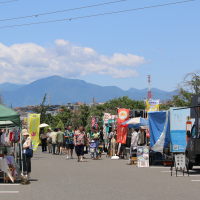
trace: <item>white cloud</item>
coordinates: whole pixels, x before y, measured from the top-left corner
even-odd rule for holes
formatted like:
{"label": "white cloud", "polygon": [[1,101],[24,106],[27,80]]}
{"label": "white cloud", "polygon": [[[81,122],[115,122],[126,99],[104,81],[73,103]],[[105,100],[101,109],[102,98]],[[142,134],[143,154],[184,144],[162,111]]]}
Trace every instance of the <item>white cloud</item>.
{"label": "white cloud", "polygon": [[142,57],[135,55],[130,54],[124,55],[125,54],[116,53],[112,56],[101,55],[97,52],[91,48],[87,47],[80,47],[67,41],[59,39],[55,41],[55,44],[47,48],[38,45],[33,43],[17,44],[8,47],[0,43],[0,60],[1,78],[0,82],[3,82],[28,83],[37,79],[54,75],[59,75],[63,77],[74,78],[74,77],[83,76],[87,74],[92,74],[96,73],[104,75],[110,75],[114,78],[120,78],[135,77],[139,75],[137,71],[132,68],[137,68],[144,64],[148,62]]}

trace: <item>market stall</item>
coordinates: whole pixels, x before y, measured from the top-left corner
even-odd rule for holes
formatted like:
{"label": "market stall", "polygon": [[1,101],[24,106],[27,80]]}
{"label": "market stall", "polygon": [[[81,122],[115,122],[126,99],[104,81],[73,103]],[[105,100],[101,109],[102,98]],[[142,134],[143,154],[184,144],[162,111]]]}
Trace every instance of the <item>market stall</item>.
{"label": "market stall", "polygon": [[169,158],[173,159],[172,158],[174,153],[184,153],[187,143],[187,133],[188,123],[189,123],[190,131],[194,121],[192,120],[188,122],[188,116],[190,116],[190,108],[185,108],[182,110],[177,110],[177,108],[173,107],[174,108],[170,108],[170,110],[166,111],[150,112],[148,113],[149,119],[150,141],[150,147],[152,151],[153,155],[153,163],[151,164],[162,163],[168,163]]}
{"label": "market stall", "polygon": [[[5,129],[6,131],[2,132],[1,131],[0,150],[0,169],[4,174],[4,179],[7,183],[10,179],[13,183],[15,179],[16,181],[16,176],[20,174],[19,166],[16,161],[17,161],[17,152],[19,156],[20,154],[20,149],[18,145],[17,144],[21,138],[19,133],[21,124],[20,121],[20,116],[18,113],[11,109],[3,105],[0,105],[0,129]],[[11,129],[16,130],[15,131],[12,136],[13,136],[12,140],[9,144],[5,142],[5,136],[6,134],[7,129]],[[17,131],[16,128],[17,128],[19,129]],[[6,153],[7,155],[4,154]]]}
{"label": "market stall", "polygon": [[[138,146],[138,140],[136,143],[137,143],[138,147],[135,149],[138,149],[137,151],[135,150],[135,152],[133,146],[130,146],[130,150],[129,148],[130,153],[129,158],[129,162],[127,163],[132,164],[130,163],[135,164],[137,161],[138,167],[145,166],[150,166],[147,163],[147,157],[150,158],[147,155],[147,152],[144,152],[145,157],[141,152],[141,151],[139,151],[139,152],[141,155],[139,157],[138,154],[138,150],[140,150],[141,150],[141,148],[143,153],[143,147],[144,146],[141,146],[140,142]],[[124,127],[132,128],[136,130],[145,130],[149,128],[149,123],[148,119],[147,119],[140,117],[135,117],[137,118],[132,118],[122,123],[121,126]],[[144,150],[148,149],[147,142],[146,143]],[[140,131],[137,133],[137,135],[142,134],[144,135],[144,132],[142,133],[141,134]],[[144,163],[145,165],[141,165]],[[139,139],[139,136],[138,137]],[[144,162],[143,161],[144,159]]]}

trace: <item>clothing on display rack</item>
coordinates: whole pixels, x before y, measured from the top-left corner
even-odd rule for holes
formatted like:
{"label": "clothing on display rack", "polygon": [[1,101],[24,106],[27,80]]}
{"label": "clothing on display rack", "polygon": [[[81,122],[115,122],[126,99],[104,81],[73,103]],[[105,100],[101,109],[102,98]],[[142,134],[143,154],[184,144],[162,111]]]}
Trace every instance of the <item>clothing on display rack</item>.
{"label": "clothing on display rack", "polygon": [[4,131],[3,133],[2,131],[1,138],[1,144],[3,144],[4,146],[5,142],[6,131]]}
{"label": "clothing on display rack", "polygon": [[14,142],[18,142],[18,132],[15,128],[14,131]]}

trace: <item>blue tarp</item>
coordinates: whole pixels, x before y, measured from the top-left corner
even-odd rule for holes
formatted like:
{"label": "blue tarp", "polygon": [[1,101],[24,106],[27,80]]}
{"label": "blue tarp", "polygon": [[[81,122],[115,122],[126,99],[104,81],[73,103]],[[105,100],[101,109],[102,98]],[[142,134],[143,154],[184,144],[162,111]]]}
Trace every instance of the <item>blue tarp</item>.
{"label": "blue tarp", "polygon": [[150,112],[148,113],[149,121],[150,139],[150,148],[156,149],[160,149],[159,152],[162,152],[163,149],[166,148],[171,141],[170,132],[170,113],[166,111],[159,111],[155,112]]}

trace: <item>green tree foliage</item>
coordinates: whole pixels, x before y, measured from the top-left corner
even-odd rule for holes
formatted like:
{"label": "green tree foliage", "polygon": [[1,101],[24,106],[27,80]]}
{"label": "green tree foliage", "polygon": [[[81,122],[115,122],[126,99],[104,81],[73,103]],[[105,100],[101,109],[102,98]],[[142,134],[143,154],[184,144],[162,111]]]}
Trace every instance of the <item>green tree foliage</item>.
{"label": "green tree foliage", "polygon": [[182,82],[178,84],[178,93],[177,95],[173,95],[173,99],[171,102],[169,99],[168,103],[170,103],[177,107],[191,106],[191,100],[193,96],[200,93],[200,76],[198,75],[200,72],[200,70],[197,70],[197,71],[190,73],[186,74],[184,77]]}
{"label": "green tree foliage", "polygon": [[71,109],[67,109],[63,106],[62,105],[61,110],[55,117],[56,121],[60,121],[61,120],[65,125],[67,123],[68,119],[70,119],[72,115],[71,111],[69,110]]}
{"label": "green tree foliage", "polygon": [[72,123],[70,118],[68,118],[67,123],[66,121],[65,127],[72,126]]}
{"label": "green tree foliage", "polygon": [[64,124],[62,121],[63,120],[60,120],[57,125],[57,128],[61,128],[62,130],[63,131],[64,131],[64,127],[65,129]]}
{"label": "green tree foliage", "polygon": [[126,96],[122,97],[121,99],[121,97],[110,100],[104,104],[104,108],[113,110],[115,115],[116,113],[117,115],[117,108],[124,108],[133,110],[136,109],[144,109],[145,107],[145,105],[143,101],[133,100],[131,100],[131,99],[127,97],[129,96]]}
{"label": "green tree foliage", "polygon": [[86,127],[87,125],[87,120],[89,116],[90,112],[90,110],[89,106],[88,106],[84,104],[85,105],[80,106],[79,111],[80,109],[79,122],[78,123],[83,126]]}
{"label": "green tree foliage", "polygon": [[73,109],[71,118],[72,126],[74,129],[80,125],[82,124],[79,124],[79,119],[80,113],[79,108],[78,110],[74,110]]}
{"label": "green tree foliage", "polygon": [[34,112],[38,113],[39,115],[40,113],[40,123],[47,123],[46,119],[47,121],[47,116],[46,112],[49,107],[48,105],[45,105],[46,99],[47,94],[45,94],[42,102],[40,105],[41,106],[36,107],[34,110]]}

